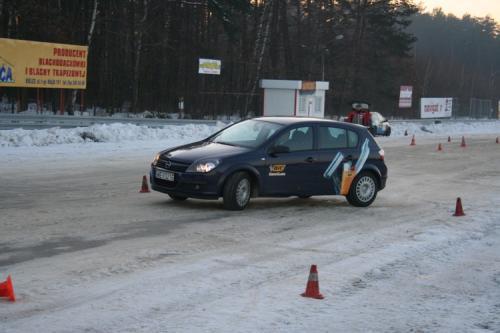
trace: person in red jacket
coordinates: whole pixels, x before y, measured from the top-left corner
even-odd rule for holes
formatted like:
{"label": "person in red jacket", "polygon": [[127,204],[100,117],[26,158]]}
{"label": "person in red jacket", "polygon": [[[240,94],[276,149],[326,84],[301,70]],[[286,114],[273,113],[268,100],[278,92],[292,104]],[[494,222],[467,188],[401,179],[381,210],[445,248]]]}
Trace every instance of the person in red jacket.
{"label": "person in red jacket", "polygon": [[352,104],[352,111],[347,115],[346,122],[355,123],[360,124],[369,128],[372,126],[371,116],[371,112],[369,110],[369,104],[365,103],[356,102]]}

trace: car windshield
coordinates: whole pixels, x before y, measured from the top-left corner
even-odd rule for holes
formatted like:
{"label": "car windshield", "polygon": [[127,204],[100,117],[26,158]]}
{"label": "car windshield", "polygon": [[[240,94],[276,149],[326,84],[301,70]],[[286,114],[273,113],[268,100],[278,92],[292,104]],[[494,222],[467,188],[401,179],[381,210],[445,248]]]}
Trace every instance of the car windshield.
{"label": "car windshield", "polygon": [[236,124],[223,130],[210,140],[213,142],[229,145],[239,146],[253,148],[257,147],[267,140],[270,137],[278,130],[283,127],[283,125],[259,120],[247,120]]}

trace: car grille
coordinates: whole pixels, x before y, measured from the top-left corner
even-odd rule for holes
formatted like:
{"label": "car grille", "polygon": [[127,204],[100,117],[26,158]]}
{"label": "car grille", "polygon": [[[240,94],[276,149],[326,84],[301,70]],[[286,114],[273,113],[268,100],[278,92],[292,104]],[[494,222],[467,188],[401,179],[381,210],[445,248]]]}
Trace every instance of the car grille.
{"label": "car grille", "polygon": [[[160,158],[158,161],[156,166],[160,168],[172,171],[179,172],[185,172],[189,166],[191,164],[177,161]],[[166,166],[168,160],[170,162],[170,166]]]}

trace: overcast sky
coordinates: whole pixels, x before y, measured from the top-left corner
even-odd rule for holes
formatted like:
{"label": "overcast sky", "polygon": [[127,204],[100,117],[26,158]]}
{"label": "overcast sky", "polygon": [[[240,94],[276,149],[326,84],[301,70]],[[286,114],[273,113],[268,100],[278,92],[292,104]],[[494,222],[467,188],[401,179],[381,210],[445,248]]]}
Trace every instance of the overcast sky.
{"label": "overcast sky", "polygon": [[451,13],[461,18],[463,14],[468,13],[474,16],[479,16],[483,17],[489,15],[495,19],[496,21],[500,23],[500,0],[418,0],[424,5],[429,12],[434,8],[441,7],[445,13]]}

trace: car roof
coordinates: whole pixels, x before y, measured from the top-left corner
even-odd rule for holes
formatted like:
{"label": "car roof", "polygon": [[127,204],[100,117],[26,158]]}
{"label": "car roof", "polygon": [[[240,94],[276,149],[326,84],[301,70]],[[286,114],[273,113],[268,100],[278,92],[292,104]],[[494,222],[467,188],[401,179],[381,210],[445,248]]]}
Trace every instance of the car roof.
{"label": "car roof", "polygon": [[280,124],[288,126],[288,125],[295,124],[305,123],[312,124],[340,124],[340,125],[355,129],[365,129],[365,127],[360,125],[328,119],[319,118],[297,117],[260,117],[252,119],[257,120],[272,122]]}
{"label": "car roof", "polygon": [[276,117],[262,117],[254,118],[255,120],[259,120],[272,122],[285,125],[298,123],[309,122],[336,122],[336,121],[328,119],[317,118],[299,117],[278,117],[274,116]]}

